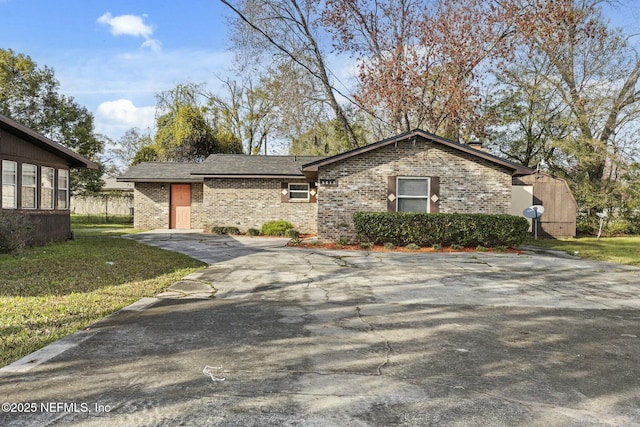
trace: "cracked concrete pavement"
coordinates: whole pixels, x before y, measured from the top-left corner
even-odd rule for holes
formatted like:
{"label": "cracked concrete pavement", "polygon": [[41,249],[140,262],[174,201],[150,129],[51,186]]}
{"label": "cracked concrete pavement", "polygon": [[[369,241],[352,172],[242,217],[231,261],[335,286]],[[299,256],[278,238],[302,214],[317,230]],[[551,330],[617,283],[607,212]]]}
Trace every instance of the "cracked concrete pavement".
{"label": "cracked concrete pavement", "polygon": [[252,426],[276,425],[331,426],[448,425],[539,426],[640,425],[640,308],[638,268],[542,254],[473,253],[433,254],[310,250],[284,247],[286,240],[169,233],[147,233],[130,236],[142,242],[186,253],[212,265],[186,277],[165,293],[115,314],[59,343],[60,349],[53,358],[35,355],[0,370],[0,395],[9,403],[41,402],[87,403],[78,410],[51,411],[49,405],[30,413],[0,412],[0,425],[128,426],[193,425]]}

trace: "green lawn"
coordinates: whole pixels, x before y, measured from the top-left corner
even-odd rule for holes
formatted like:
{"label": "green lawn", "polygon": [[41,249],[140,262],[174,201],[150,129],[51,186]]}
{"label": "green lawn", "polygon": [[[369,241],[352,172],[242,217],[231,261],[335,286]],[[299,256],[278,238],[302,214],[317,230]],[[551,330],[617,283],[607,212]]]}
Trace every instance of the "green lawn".
{"label": "green lawn", "polygon": [[75,240],[67,242],[32,248],[26,254],[16,257],[0,255],[0,366],[10,363],[62,337],[81,329],[143,297],[153,296],[187,274],[206,266],[201,262],[180,254],[147,246],[128,239],[119,238],[118,235],[131,231],[130,226],[113,224],[96,225],[74,225]]}
{"label": "green lawn", "polygon": [[534,241],[530,241],[529,244],[562,251],[584,258],[631,265],[640,267],[640,236],[635,236],[631,237],[620,237],[602,238],[598,240],[595,238],[583,238],[563,240],[541,239]]}

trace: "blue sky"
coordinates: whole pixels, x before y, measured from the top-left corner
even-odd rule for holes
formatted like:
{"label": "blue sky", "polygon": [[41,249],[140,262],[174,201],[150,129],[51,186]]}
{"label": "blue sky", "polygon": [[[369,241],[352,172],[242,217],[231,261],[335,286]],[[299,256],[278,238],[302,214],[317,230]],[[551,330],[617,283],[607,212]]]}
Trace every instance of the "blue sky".
{"label": "blue sky", "polygon": [[155,94],[187,81],[206,82],[213,88],[219,81],[218,77],[227,74],[231,65],[231,55],[228,51],[227,10],[218,0],[190,0],[186,1],[150,0],[0,0],[0,47],[28,55],[41,67],[46,65],[52,67],[61,85],[61,93],[72,97],[95,115],[96,131],[117,140],[127,130],[135,126],[143,129],[153,124]]}
{"label": "blue sky", "polygon": [[[132,126],[144,129],[153,125],[155,94],[173,88],[176,84],[188,82],[205,83],[212,90],[219,86],[219,78],[229,74],[232,56],[229,51],[228,10],[219,0],[0,0],[0,47],[28,55],[41,67],[46,65],[52,67],[61,85],[61,93],[74,97],[77,102],[90,110],[95,116],[96,131],[117,140]],[[640,33],[640,0],[621,0],[620,5],[607,12],[616,25],[623,26],[631,33]]]}

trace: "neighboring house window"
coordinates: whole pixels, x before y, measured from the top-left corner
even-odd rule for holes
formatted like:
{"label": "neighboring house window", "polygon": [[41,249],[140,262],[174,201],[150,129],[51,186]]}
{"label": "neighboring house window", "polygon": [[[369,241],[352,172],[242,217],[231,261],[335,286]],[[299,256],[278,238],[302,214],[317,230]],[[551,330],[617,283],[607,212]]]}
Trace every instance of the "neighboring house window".
{"label": "neighboring house window", "polygon": [[2,208],[9,209],[13,209],[17,208],[17,162],[4,160],[2,162]]}
{"label": "neighboring house window", "polygon": [[58,170],[58,189],[57,204],[59,209],[68,209],[69,191],[69,170]]}
{"label": "neighboring house window", "polygon": [[397,177],[397,211],[402,212],[429,212],[429,178],[407,177]]}
{"label": "neighboring house window", "polygon": [[41,209],[53,209],[54,207],[55,194],[54,189],[54,180],[55,172],[54,168],[46,167],[41,167],[41,184],[42,188],[41,193]]}
{"label": "neighboring house window", "polygon": [[37,206],[37,166],[30,164],[22,164],[21,195],[22,195],[21,202],[21,207],[24,209],[35,209]]}
{"label": "neighboring house window", "polygon": [[309,183],[290,183],[288,188],[289,192],[289,201],[309,201]]}

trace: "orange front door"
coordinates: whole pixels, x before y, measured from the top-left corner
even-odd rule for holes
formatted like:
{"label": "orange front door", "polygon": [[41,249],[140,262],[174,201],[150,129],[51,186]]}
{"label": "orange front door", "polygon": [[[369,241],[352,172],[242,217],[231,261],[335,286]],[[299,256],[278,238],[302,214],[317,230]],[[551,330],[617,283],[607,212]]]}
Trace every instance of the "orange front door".
{"label": "orange front door", "polygon": [[190,229],[191,221],[190,217],[191,211],[191,188],[190,184],[171,184],[171,203],[170,226],[171,229]]}

